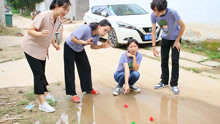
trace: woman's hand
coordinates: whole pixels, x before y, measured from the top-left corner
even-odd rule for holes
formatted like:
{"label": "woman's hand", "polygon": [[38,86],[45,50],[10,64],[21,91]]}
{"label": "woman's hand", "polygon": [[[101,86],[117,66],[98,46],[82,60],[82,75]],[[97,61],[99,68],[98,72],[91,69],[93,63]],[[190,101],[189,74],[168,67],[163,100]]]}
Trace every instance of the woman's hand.
{"label": "woman's hand", "polygon": [[127,53],[127,57],[132,57],[132,58],[136,56],[131,54],[132,53]]}
{"label": "woman's hand", "polygon": [[100,48],[109,48],[110,46],[110,41],[108,40],[100,46],[102,47]]}
{"label": "woman's hand", "polygon": [[129,93],[130,89],[129,85],[127,84],[125,84],[124,90],[125,90],[124,94]]}
{"label": "woman's hand", "polygon": [[88,40],[83,42],[83,45],[89,45],[93,44],[92,41],[93,38],[89,38]]}
{"label": "woman's hand", "polygon": [[60,50],[60,46],[55,43],[55,41],[52,42],[53,47],[57,50]]}

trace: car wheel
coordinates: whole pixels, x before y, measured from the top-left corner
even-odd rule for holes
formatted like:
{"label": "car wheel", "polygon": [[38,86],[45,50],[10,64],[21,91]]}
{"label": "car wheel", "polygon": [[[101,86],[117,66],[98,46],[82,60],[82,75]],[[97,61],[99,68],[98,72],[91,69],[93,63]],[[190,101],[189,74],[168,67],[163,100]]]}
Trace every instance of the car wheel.
{"label": "car wheel", "polygon": [[120,45],[118,42],[116,33],[115,33],[114,29],[112,29],[109,31],[108,38],[110,40],[111,44],[112,47],[115,48],[119,47]]}

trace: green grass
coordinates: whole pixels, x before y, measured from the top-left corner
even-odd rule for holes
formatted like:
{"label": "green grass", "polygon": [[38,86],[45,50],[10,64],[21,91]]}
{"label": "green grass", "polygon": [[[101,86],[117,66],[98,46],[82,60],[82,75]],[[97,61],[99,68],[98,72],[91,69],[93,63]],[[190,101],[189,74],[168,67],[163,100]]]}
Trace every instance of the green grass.
{"label": "green grass", "polygon": [[148,50],[151,50],[151,47],[147,47],[144,49]]}
{"label": "green grass", "polygon": [[218,39],[207,39],[201,44],[208,50],[215,51],[219,51],[218,50],[220,47],[220,40]]}
{"label": "green grass", "polygon": [[50,91],[51,93],[51,88],[47,88],[49,93]]}
{"label": "green grass", "polygon": [[54,106],[56,105],[57,101],[56,99],[52,100],[54,99],[48,99],[45,101],[47,101],[49,105]]}
{"label": "green grass", "polygon": [[58,86],[62,85],[61,84],[61,82],[59,81],[54,83]]}
{"label": "green grass", "polygon": [[12,10],[10,11],[14,14],[19,14],[20,13],[19,10],[10,9]]}
{"label": "green grass", "polygon": [[24,17],[30,19],[32,19],[32,16],[22,15]]}
{"label": "green grass", "polygon": [[219,47],[220,49],[220,42],[219,40],[211,41],[207,42],[209,41],[207,40],[201,43],[190,43],[190,42],[186,40],[187,41],[182,41],[182,48],[185,52],[186,51],[197,54],[207,56],[208,58],[208,60],[215,60],[220,62],[220,51],[216,51],[218,50]]}
{"label": "green grass", "polygon": [[0,25],[0,36],[16,36],[17,33],[22,33],[22,30],[18,28],[14,27],[1,27]]}
{"label": "green grass", "polygon": [[29,101],[33,101],[36,97],[36,95],[32,92],[34,91],[26,93],[25,94],[25,95]]}
{"label": "green grass", "polygon": [[196,73],[200,73],[201,72],[198,68],[188,67],[180,67],[186,70],[191,71]]}
{"label": "green grass", "polygon": [[211,59],[220,59],[220,52],[210,51],[206,51],[206,55]]}
{"label": "green grass", "polygon": [[22,109],[18,109],[16,112],[16,113],[21,114],[26,111]]}
{"label": "green grass", "polygon": [[30,102],[25,100],[24,101],[20,101],[17,105],[17,106],[26,105]]}
{"label": "green grass", "polygon": [[10,111],[15,111],[15,108],[0,108],[0,117],[2,117],[2,116]]}

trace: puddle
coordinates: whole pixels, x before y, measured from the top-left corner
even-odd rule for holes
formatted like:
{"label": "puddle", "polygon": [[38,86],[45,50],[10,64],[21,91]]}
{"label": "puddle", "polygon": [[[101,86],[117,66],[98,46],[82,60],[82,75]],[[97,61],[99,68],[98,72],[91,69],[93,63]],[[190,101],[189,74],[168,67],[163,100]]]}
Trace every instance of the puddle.
{"label": "puddle", "polygon": [[[166,96],[157,92],[142,87],[142,93],[130,93],[125,95],[121,94],[118,96],[112,96],[112,89],[100,86],[97,88],[101,90],[101,95],[95,95],[80,93],[78,93],[81,103],[77,104],[72,102],[71,97],[65,95],[64,85],[56,86],[58,85],[52,85],[52,89],[51,94],[57,98],[58,102],[54,107],[57,111],[53,113],[47,113],[39,111],[37,101],[35,106],[31,110],[27,111],[22,107],[25,111],[21,114],[29,119],[25,120],[19,120],[19,122],[26,123],[47,124],[131,124],[131,122],[135,122],[137,124],[145,124],[149,123],[154,124],[220,124],[220,107],[213,106],[205,102],[197,100],[174,95]],[[15,88],[13,89],[7,90],[7,93],[17,93],[20,89],[15,90]],[[150,117],[154,118],[153,122],[150,121]],[[124,107],[124,103],[128,105],[128,108]],[[8,115],[14,114],[9,112]]]}
{"label": "puddle", "polygon": [[[118,96],[113,96],[110,91],[111,90],[106,91],[100,95],[81,94],[80,99],[81,97],[81,103],[79,104],[72,103],[71,98],[67,96],[65,102],[68,106],[62,106],[63,110],[61,109],[65,114],[66,118],[69,123],[80,124],[129,124],[134,121],[137,124],[149,123],[162,124],[193,124],[197,123],[201,124],[205,124],[209,123],[214,124],[220,123],[219,112],[220,112],[220,108],[213,106],[203,102],[190,99],[184,99],[179,97],[173,96],[163,96],[155,93],[146,89],[145,92],[139,93],[141,94],[132,93],[125,95],[121,94]],[[154,121],[150,123],[150,117],[154,117]],[[128,106],[126,109],[123,104],[127,104]]]}

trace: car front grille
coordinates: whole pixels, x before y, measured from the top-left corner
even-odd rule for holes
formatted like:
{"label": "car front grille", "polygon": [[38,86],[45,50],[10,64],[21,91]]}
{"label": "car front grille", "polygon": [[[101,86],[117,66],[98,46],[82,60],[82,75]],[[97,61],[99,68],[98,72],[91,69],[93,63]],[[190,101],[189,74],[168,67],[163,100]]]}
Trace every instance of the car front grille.
{"label": "car front grille", "polygon": [[[152,27],[146,27],[148,28],[143,28],[143,30],[147,33],[151,33],[152,31]],[[158,28],[157,26],[156,29]]]}
{"label": "car front grille", "polygon": [[[143,34],[140,30],[136,29],[136,30],[139,34],[142,40],[143,41],[147,42],[152,40],[145,40],[145,34]],[[161,31],[161,29],[157,32],[156,36],[157,34],[157,38],[156,41],[159,37],[159,35]],[[145,30],[146,33],[151,34],[152,30],[151,32],[147,32]],[[142,28],[148,30],[149,31],[149,28]],[[156,26],[156,28],[157,28],[157,27]]]}

